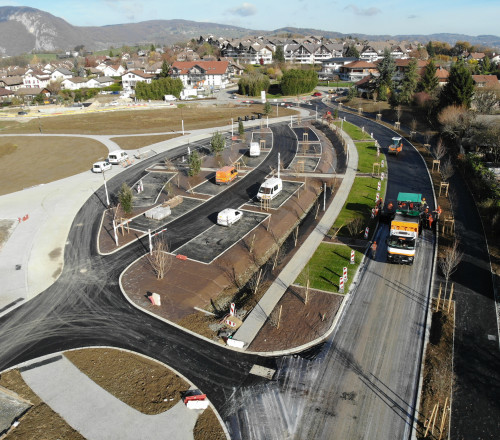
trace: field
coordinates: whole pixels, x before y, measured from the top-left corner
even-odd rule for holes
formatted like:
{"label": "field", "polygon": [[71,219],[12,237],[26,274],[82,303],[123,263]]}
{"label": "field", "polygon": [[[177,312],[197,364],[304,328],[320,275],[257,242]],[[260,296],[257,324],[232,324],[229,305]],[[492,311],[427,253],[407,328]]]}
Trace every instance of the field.
{"label": "field", "polygon": [[3,137],[0,141],[0,158],[2,166],[2,184],[0,188],[0,195],[6,194],[24,189],[32,186],[46,183],[71,176],[90,169],[93,162],[107,157],[108,149],[102,144],[96,140],[68,137]]}

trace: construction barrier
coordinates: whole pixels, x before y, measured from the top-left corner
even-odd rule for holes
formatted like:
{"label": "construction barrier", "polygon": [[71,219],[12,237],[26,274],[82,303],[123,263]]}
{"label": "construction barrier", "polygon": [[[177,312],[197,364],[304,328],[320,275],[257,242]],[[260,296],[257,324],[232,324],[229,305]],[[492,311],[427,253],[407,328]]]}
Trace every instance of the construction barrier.
{"label": "construction barrier", "polygon": [[354,264],[355,262],[355,251],[353,250],[351,251],[350,264]]}
{"label": "construction barrier", "polygon": [[380,191],[381,189],[381,181],[378,181],[377,186],[377,191]]}
{"label": "construction barrier", "polygon": [[184,403],[187,404],[187,402],[192,401],[199,401],[206,400],[206,394],[198,394],[200,395],[196,395],[186,396],[184,399]]}
{"label": "construction barrier", "polygon": [[344,293],[344,277],[340,277],[339,282],[339,291],[340,293]]}
{"label": "construction barrier", "polygon": [[236,327],[236,323],[230,320],[231,319],[227,319],[223,322],[226,324],[231,327]]}
{"label": "construction barrier", "polygon": [[230,316],[235,316],[235,303],[231,303],[230,308]]}
{"label": "construction barrier", "polygon": [[364,239],[368,239],[369,231],[369,227],[366,227],[364,235]]}
{"label": "construction barrier", "polygon": [[179,254],[177,254],[176,257],[177,259],[182,260],[187,260],[187,256]]}
{"label": "construction barrier", "polygon": [[347,267],[344,267],[343,270],[343,277],[344,281],[347,281],[348,279],[348,274]]}
{"label": "construction barrier", "polygon": [[385,161],[383,160],[381,160],[381,168],[384,168],[385,166]]}
{"label": "construction barrier", "polygon": [[378,193],[376,193],[376,198],[375,203],[376,201],[377,203],[380,198],[380,194]]}

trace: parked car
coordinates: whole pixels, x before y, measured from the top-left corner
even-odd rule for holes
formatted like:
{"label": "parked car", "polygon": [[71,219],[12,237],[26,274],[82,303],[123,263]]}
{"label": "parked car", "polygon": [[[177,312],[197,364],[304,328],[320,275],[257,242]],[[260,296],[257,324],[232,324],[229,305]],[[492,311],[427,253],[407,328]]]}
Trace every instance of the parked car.
{"label": "parked car", "polygon": [[19,110],[18,115],[26,115],[29,113],[26,111],[20,111]]}
{"label": "parked car", "polygon": [[105,161],[100,161],[93,164],[92,171],[96,173],[101,173],[105,171],[109,170],[113,167],[112,166],[109,162]]}
{"label": "parked car", "polygon": [[228,208],[225,209],[219,212],[217,219],[217,224],[220,225],[225,226],[229,226],[234,223],[235,223],[240,220],[242,216],[242,212],[234,209]]}
{"label": "parked car", "polygon": [[318,92],[316,92],[311,96],[317,97],[322,96],[322,93]]}

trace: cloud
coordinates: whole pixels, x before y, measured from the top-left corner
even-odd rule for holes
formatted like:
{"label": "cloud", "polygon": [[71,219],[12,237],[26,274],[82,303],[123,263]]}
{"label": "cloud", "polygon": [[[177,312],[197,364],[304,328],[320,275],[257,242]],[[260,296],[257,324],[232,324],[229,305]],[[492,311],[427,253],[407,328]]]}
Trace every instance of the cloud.
{"label": "cloud", "polygon": [[233,8],[227,10],[227,12],[233,15],[238,15],[244,17],[245,17],[257,14],[257,8],[252,4],[244,2],[240,6]]}
{"label": "cloud", "polygon": [[143,7],[142,3],[132,0],[104,0],[107,6],[111,8],[120,15],[125,16],[126,19],[132,22],[138,20],[139,16],[143,13]]}
{"label": "cloud", "polygon": [[381,13],[381,10],[375,7],[372,7],[364,9],[363,8],[359,8],[355,5],[351,4],[344,8],[344,10],[351,10],[355,15],[366,16],[373,16],[378,14]]}

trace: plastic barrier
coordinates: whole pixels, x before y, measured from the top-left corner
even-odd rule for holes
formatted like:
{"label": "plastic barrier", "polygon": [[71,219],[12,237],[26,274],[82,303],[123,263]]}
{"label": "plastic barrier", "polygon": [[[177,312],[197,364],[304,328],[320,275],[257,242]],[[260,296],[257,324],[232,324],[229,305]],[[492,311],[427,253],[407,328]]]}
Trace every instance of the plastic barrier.
{"label": "plastic barrier", "polygon": [[177,254],[176,257],[177,259],[182,260],[187,260],[187,256],[179,254]]}

